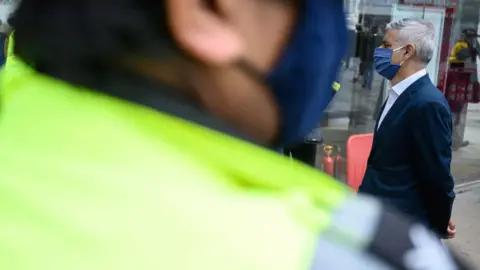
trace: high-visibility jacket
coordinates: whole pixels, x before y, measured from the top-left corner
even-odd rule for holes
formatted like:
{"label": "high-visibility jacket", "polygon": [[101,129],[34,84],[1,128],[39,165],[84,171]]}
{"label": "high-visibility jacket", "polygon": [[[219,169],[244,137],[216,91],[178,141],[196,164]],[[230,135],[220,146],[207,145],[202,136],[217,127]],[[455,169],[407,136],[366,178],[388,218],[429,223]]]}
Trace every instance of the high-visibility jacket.
{"label": "high-visibility jacket", "polygon": [[[25,72],[31,72],[31,68],[24,64],[15,56],[14,51],[14,31],[9,36],[7,40],[7,47],[6,60],[3,69],[8,70],[9,76],[4,76],[3,80],[8,80],[24,73]],[[6,99],[10,91],[5,89],[0,88],[0,96]]]}
{"label": "high-visibility jacket", "polygon": [[450,64],[451,63],[464,63],[465,61],[465,59],[458,59],[457,56],[460,52],[466,49],[468,49],[468,43],[464,41],[457,41],[453,47],[448,60]]}
{"label": "high-visibility jacket", "polygon": [[14,50],[15,39],[14,36],[15,32],[13,31],[9,36],[8,40],[7,41],[7,50],[5,68],[11,69],[10,68],[18,69],[22,68],[26,70],[30,69],[31,68],[23,64],[18,64],[22,62],[16,57]]}
{"label": "high-visibility jacket", "polygon": [[14,32],[12,32],[7,40],[6,57],[6,62],[5,67],[7,67],[13,63],[15,62],[14,49]]}
{"label": "high-visibility jacket", "polygon": [[[401,240],[409,239],[408,230],[391,228],[396,234],[383,233],[385,228],[407,223],[389,220],[383,213],[381,205],[369,200],[353,196],[349,189],[327,176],[268,150],[164,113],[96,92],[74,86],[21,68],[18,75],[4,69],[0,87],[12,90],[9,100],[0,99],[1,116],[0,135],[0,260],[2,269],[15,270],[127,270],[134,269],[181,270],[198,269],[221,270],[263,270],[354,269],[365,270],[386,269],[381,260],[367,254],[367,249],[383,251],[382,245],[378,245],[376,229],[380,228],[388,246],[393,243],[387,237],[401,235]],[[416,264],[418,256],[413,251],[407,254]],[[437,250],[438,262],[445,264],[445,258]],[[390,257],[402,261],[403,256],[395,255]]]}

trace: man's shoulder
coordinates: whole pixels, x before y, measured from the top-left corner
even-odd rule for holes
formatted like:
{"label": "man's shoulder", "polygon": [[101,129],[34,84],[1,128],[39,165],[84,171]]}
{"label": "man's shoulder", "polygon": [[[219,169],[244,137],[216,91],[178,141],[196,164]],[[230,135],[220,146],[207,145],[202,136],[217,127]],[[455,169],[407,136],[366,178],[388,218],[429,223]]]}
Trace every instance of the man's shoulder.
{"label": "man's shoulder", "polygon": [[442,107],[449,108],[448,102],[442,92],[430,81],[430,82],[422,85],[418,90],[419,91],[414,92],[413,97],[411,101],[414,106],[418,108],[422,108],[434,106],[435,107]]}
{"label": "man's shoulder", "polygon": [[451,110],[448,102],[443,94],[429,79],[427,83],[422,84],[417,90],[412,93],[410,100],[408,104],[408,111],[413,120],[414,118],[416,123],[423,121],[430,121],[435,118],[435,115],[439,117],[445,121],[451,121]]}

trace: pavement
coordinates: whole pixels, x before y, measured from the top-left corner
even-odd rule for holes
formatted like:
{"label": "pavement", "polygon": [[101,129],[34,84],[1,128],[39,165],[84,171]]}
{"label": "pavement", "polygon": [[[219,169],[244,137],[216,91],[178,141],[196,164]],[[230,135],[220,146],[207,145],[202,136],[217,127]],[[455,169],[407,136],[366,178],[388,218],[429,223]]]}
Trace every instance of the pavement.
{"label": "pavement", "polygon": [[466,147],[453,152],[452,167],[452,173],[455,177],[458,184],[478,179],[480,179],[480,104],[469,104],[467,108],[466,114],[464,117],[464,140],[467,140],[471,143]]}
{"label": "pavement", "polygon": [[446,241],[448,245],[454,249],[458,254],[473,265],[476,269],[480,269],[480,242],[478,238],[480,235],[480,181],[476,181],[475,183],[471,183],[464,186],[457,187],[457,197],[455,201],[453,213],[453,219],[456,224],[457,233],[454,239]]}

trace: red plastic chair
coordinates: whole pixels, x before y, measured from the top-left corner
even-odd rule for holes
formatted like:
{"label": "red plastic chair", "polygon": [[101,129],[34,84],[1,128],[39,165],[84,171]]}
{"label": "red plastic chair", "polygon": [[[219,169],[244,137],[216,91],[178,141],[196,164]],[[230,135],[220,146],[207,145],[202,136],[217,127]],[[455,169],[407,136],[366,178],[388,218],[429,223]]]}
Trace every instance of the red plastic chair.
{"label": "red plastic chair", "polygon": [[366,134],[354,135],[350,136],[347,142],[346,149],[347,166],[346,175],[346,181],[348,186],[357,191],[363,179],[367,166],[367,161],[372,147],[373,141],[373,133]]}

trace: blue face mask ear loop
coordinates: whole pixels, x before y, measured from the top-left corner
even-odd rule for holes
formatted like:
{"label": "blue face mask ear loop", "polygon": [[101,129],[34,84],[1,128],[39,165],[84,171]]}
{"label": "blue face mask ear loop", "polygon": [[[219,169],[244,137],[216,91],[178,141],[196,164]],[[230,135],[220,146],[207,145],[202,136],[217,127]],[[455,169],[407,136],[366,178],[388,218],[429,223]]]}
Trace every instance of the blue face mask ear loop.
{"label": "blue face mask ear loop", "polygon": [[[408,44],[401,47],[397,48],[393,50],[392,51],[392,55],[393,53],[394,52],[399,51],[400,50],[408,46],[408,45]],[[399,66],[403,66],[401,65],[406,61],[404,60],[399,64]]]}

